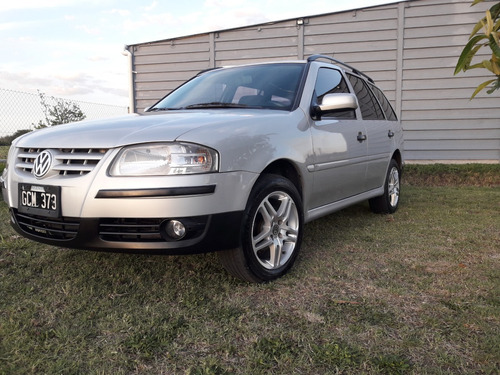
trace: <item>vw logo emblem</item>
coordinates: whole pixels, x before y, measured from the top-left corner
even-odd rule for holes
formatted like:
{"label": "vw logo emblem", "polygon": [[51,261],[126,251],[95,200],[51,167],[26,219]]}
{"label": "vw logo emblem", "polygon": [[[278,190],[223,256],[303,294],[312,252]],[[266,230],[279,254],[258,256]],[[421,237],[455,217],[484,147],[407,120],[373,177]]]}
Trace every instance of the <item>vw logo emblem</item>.
{"label": "vw logo emblem", "polygon": [[41,178],[45,176],[48,172],[50,169],[52,165],[53,157],[49,150],[44,150],[38,155],[34,161],[33,169],[32,172],[36,178]]}

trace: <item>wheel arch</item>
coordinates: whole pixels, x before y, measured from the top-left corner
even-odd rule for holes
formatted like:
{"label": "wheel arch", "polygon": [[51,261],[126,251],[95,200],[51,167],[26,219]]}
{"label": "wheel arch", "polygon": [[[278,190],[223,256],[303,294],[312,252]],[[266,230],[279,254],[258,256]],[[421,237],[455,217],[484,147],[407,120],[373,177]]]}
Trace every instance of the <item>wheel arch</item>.
{"label": "wheel arch", "polygon": [[304,197],[303,194],[303,179],[298,169],[294,163],[289,160],[284,159],[280,159],[275,161],[270,164],[261,172],[261,176],[271,174],[279,175],[288,179],[296,188],[303,202]]}
{"label": "wheel arch", "polygon": [[400,173],[400,178],[402,177],[404,169],[404,161],[403,156],[400,150],[398,149],[396,149],[393,154],[391,160],[395,160],[399,167]]}
{"label": "wheel arch", "polygon": [[395,150],[392,156],[392,160],[393,158],[398,164],[401,169],[403,166],[403,160],[402,155],[399,149],[398,149],[396,150]]}

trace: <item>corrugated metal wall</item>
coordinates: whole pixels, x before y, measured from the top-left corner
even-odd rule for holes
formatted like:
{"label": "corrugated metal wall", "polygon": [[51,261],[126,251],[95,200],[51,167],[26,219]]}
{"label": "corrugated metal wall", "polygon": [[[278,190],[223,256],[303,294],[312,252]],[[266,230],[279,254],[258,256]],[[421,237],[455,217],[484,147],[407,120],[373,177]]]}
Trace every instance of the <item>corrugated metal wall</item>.
{"label": "corrugated metal wall", "polygon": [[454,67],[473,26],[492,4],[488,2],[470,8],[471,2],[462,0],[414,0],[387,5],[263,24],[130,46],[133,58],[135,106],[139,112],[159,99],[197,72],[211,67],[262,61],[302,59],[317,53],[333,56],[354,66],[371,76],[384,91],[395,107],[406,131],[406,159],[416,161],[500,161],[500,109],[498,91],[493,95],[481,94],[471,102],[469,98],[477,85],[492,77],[479,70],[453,76]]}
{"label": "corrugated metal wall", "polygon": [[424,0],[410,2],[411,6],[405,9],[402,110],[402,118],[408,134],[406,145],[409,151],[409,157],[417,159],[488,160],[500,160],[500,101],[498,92],[489,96],[484,93],[474,100],[469,100],[471,94],[480,83],[492,78],[479,70],[453,76],[454,67],[473,26],[484,14],[484,10],[491,7],[491,3],[481,4],[470,8],[470,1],[450,1]]}

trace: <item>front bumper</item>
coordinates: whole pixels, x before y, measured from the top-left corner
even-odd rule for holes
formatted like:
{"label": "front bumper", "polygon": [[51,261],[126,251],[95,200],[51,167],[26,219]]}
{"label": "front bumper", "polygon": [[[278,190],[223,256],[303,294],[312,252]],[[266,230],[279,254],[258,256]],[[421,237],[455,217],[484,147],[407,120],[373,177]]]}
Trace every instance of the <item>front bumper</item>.
{"label": "front bumper", "polygon": [[[107,166],[116,151],[106,153],[98,164],[88,173],[73,173],[73,164],[64,165],[68,171],[52,174],[42,179],[36,179],[27,167],[27,154],[32,151],[23,149],[10,156],[14,160],[2,176],[2,194],[10,209],[12,225],[17,232],[32,240],[60,247],[123,252],[178,254],[200,253],[239,246],[242,217],[251,188],[258,177],[255,173],[240,171],[191,175],[113,178],[107,174]],[[43,189],[53,186],[59,187],[59,209],[54,214],[24,208],[21,213],[21,187],[30,185]],[[182,239],[176,240],[168,237],[167,224],[170,220],[178,220],[186,225],[188,232]]]}
{"label": "front bumper", "polygon": [[18,233],[32,240],[56,246],[90,250],[154,254],[155,253],[175,255],[201,253],[234,248],[240,246],[242,216],[244,212],[240,211],[194,217],[174,218],[185,223],[188,231],[186,237],[181,240],[176,241],[170,238],[166,232],[165,225],[171,218],[72,218],[66,217],[53,219],[45,217],[21,214],[15,209],[10,209],[11,224]]}

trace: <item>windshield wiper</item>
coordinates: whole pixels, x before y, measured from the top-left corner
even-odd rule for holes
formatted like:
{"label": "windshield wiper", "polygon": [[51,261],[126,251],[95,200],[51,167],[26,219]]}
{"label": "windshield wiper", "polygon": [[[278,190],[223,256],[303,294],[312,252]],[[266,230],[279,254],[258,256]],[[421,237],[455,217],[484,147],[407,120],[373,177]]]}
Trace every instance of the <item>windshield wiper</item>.
{"label": "windshield wiper", "polygon": [[185,109],[210,108],[246,108],[249,106],[248,105],[233,103],[215,102],[211,102],[209,103],[199,103],[186,106]]}
{"label": "windshield wiper", "polygon": [[211,102],[209,103],[199,103],[188,105],[184,107],[178,107],[174,108],[166,107],[154,107],[149,109],[148,112],[166,111],[177,110],[189,109],[210,108],[247,108],[250,106],[243,104],[232,103],[216,102]]}
{"label": "windshield wiper", "polygon": [[147,111],[150,112],[162,111],[179,110],[183,108],[176,108],[160,107],[155,107],[151,108]]}

